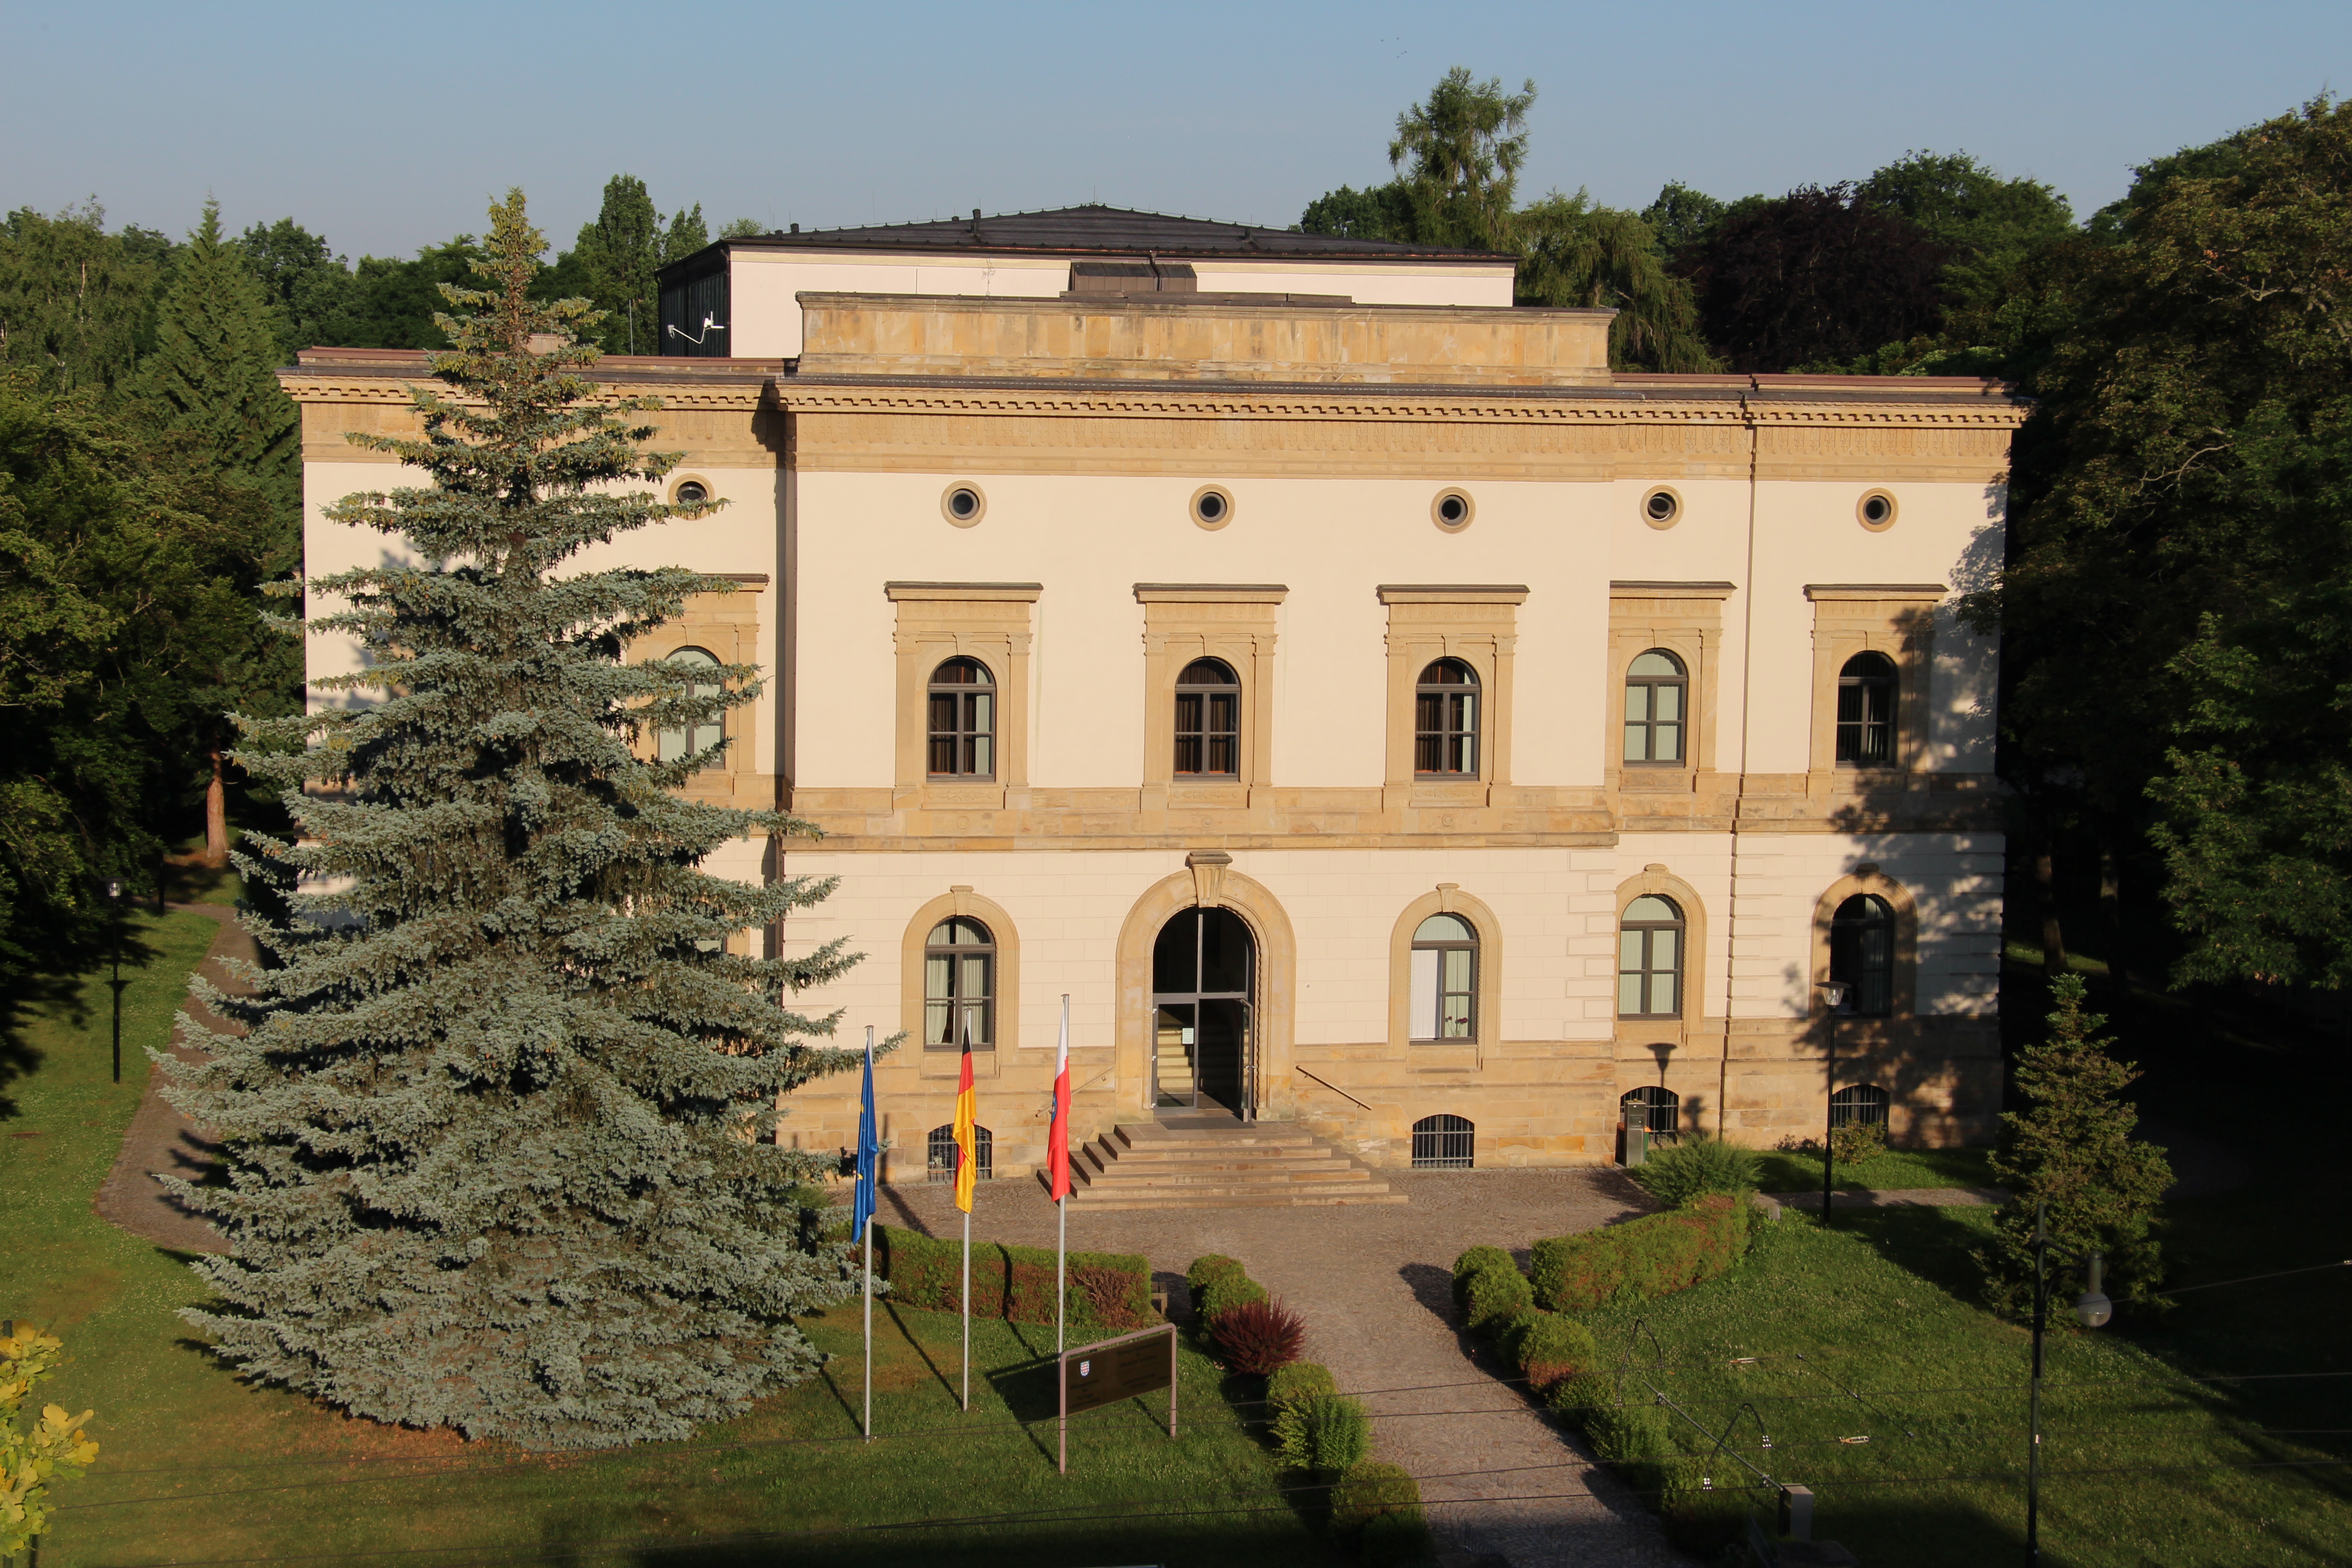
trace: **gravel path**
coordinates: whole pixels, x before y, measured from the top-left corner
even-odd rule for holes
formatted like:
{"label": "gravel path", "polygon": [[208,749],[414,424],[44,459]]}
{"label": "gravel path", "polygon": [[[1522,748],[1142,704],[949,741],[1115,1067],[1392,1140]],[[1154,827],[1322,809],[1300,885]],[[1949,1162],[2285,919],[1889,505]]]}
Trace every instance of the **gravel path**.
{"label": "gravel path", "polygon": [[[1970,1206],[1998,1206],[2008,1195],[2005,1190],[1998,1187],[1954,1188],[1906,1189],[1839,1189],[1833,1194],[1835,1210],[1910,1206],[1953,1207]],[[1822,1197],[1818,1190],[1759,1195],[1759,1200],[1782,1205],[1819,1211]]]}
{"label": "gravel path", "polygon": [[[227,1247],[208,1221],[183,1208],[154,1178],[154,1173],[168,1173],[190,1179],[199,1177],[214,1162],[217,1145],[161,1095],[164,1075],[154,1070],[111,1170],[92,1198],[97,1215],[132,1235],[180,1252],[224,1252]],[[234,908],[215,904],[172,904],[172,911],[202,915],[219,921],[219,930],[199,971],[223,989],[237,989],[223,964],[223,959],[256,959],[254,940],[237,924]],[[216,1028],[228,1026],[188,998],[179,1010]],[[184,1060],[198,1060],[201,1053],[175,1038],[172,1051]]]}
{"label": "gravel path", "polygon": [[[1611,1568],[1683,1563],[1647,1511],[1492,1367],[1470,1359],[1452,1300],[1450,1264],[1464,1248],[1482,1241],[1524,1250],[1535,1238],[1591,1229],[1655,1206],[1615,1171],[1381,1172],[1411,1202],[1403,1205],[1102,1212],[1069,1211],[1072,1248],[1143,1253],[1163,1284],[1177,1284],[1193,1257],[1218,1252],[1240,1258],[1253,1276],[1302,1313],[1309,1327],[1308,1356],[1329,1366],[1343,1391],[1364,1393],[1379,1455],[1419,1478],[1445,1563],[1504,1560],[1513,1568]],[[1055,1216],[1037,1183],[1022,1178],[982,1187],[975,1205],[974,1234],[991,1240],[1051,1247]],[[880,1215],[944,1237],[961,1234],[950,1187],[886,1188]]]}

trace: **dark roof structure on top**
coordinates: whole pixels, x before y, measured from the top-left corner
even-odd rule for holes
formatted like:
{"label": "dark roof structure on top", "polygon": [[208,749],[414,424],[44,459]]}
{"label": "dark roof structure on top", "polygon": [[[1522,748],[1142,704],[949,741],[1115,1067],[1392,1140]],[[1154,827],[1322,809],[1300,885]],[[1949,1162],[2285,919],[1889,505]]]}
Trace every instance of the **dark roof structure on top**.
{"label": "dark roof structure on top", "polygon": [[1510,262],[1513,257],[1469,250],[1309,234],[1087,204],[1052,210],[935,221],[788,232],[724,241],[671,265],[688,268],[722,247],[1010,253],[1084,256],[1147,256],[1283,259],[1414,259]]}

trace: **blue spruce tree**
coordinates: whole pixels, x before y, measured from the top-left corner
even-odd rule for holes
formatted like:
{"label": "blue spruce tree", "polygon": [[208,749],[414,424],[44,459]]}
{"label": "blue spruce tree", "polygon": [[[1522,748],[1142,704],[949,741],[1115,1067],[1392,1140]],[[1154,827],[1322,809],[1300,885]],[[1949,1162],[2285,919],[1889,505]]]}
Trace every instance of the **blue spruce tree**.
{"label": "blue spruce tree", "polygon": [[667,763],[646,760],[646,735],[709,724],[758,694],[756,667],[699,671],[665,660],[624,664],[624,648],[719,582],[681,569],[560,572],[583,548],[705,507],[668,507],[629,480],[657,480],[677,459],[642,453],[654,402],[599,393],[589,302],[530,299],[542,246],[518,190],[494,208],[481,290],[444,286],[452,343],[414,397],[422,436],[351,437],[430,476],[432,488],[348,496],[329,516],[406,539],[425,565],[389,564],[333,574],[310,585],[340,604],[307,624],[356,636],[369,668],[320,684],[379,700],[245,725],[241,766],[285,785],[299,840],[246,839],[240,868],[290,899],[290,920],[247,921],[274,959],[242,999],[197,984],[204,1004],[244,1029],[205,1038],[210,1059],[190,1068],[159,1055],[177,1104],[223,1135],[226,1183],[173,1190],[214,1218],[233,1251],[194,1264],[219,1300],[185,1313],[247,1377],[296,1388],[371,1418],[553,1448],[675,1438],[810,1372],[818,1360],[793,1320],[846,1294],[846,1248],[810,1241],[792,1190],[826,1163],[776,1142],[780,1096],[856,1058],[822,1042],[834,1025],[792,1012],[790,996],[853,963],[832,945],[798,960],[730,954],[724,941],[819,901],[831,887],[793,879],[759,888],[704,874],[701,861],[729,839],[809,831],[789,816],[690,803],[671,793],[725,744]]}

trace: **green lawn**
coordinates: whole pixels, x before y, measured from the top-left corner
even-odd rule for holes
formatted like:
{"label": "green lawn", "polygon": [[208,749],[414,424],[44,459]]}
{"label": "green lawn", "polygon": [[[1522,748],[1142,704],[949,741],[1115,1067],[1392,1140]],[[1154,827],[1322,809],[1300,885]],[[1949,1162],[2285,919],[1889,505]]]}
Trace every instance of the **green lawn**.
{"label": "green lawn", "polygon": [[[1929,1188],[1971,1188],[1992,1184],[1986,1151],[1979,1149],[1887,1149],[1870,1160],[1853,1164],[1841,1163],[1833,1173],[1838,1190],[1867,1188],[1881,1191]],[[1762,1152],[1761,1190],[1773,1193],[1820,1192],[1822,1170],[1820,1154],[1775,1150]]]}
{"label": "green lawn", "polygon": [[[1969,1250],[1990,1229],[1990,1209],[1911,1209],[1845,1216],[1830,1231],[1795,1211],[1758,1226],[1755,1249],[1733,1274],[1674,1297],[1588,1315],[1612,1370],[1632,1345],[1636,1364],[1658,1366],[1626,1386],[1645,1400],[1653,1384],[1694,1416],[1677,1434],[1703,1450],[1729,1422],[1739,1456],[1778,1481],[1807,1484],[1818,1494],[1819,1533],[1841,1541],[1866,1563],[1959,1568],[2016,1560],[2022,1543],[2028,1337],[1973,1305]],[[2352,1451],[2310,1426],[2343,1427],[2341,1385],[2193,1383],[2185,1372],[2260,1372],[2223,1337],[2206,1347],[2223,1354],[2205,1361],[2174,1331],[2146,1341],[2117,1331],[2051,1334],[2044,1407],[2042,1545],[2053,1568],[2196,1568],[2352,1561],[2352,1509],[2346,1509],[2347,1468],[2294,1467],[2291,1461],[2332,1461]],[[1755,1479],[1728,1458],[1715,1466],[1717,1486]],[[2326,1421],[2314,1400],[2340,1413]]]}
{"label": "green lawn", "polygon": [[[100,1466],[57,1490],[62,1509],[40,1554],[44,1568],[377,1552],[448,1552],[424,1560],[459,1563],[593,1546],[623,1559],[672,1563],[901,1561],[1214,1563],[1336,1562],[1304,1503],[1228,1402],[1255,1393],[1226,1385],[1208,1361],[1184,1352],[1179,1439],[1166,1437],[1163,1403],[1134,1402],[1073,1423],[1071,1476],[1055,1473],[1050,1373],[1038,1371],[1051,1329],[976,1324],[973,1410],[954,1405],[958,1325],[951,1316],[877,1310],[876,1444],[857,1441],[858,1328],[855,1304],[809,1322],[814,1338],[838,1357],[823,1380],[785,1393],[695,1442],[553,1459],[347,1419],[291,1394],[242,1385],[192,1342],[173,1310],[203,1295],[183,1260],[114,1230],[89,1209],[147,1078],[138,1044],[163,1041],[184,980],[216,928],[201,916],[175,915],[137,928],[155,954],[129,990],[124,1083],[109,1083],[104,984],[87,986],[84,1017],[36,1016],[25,1035],[37,1058],[29,1074],[0,1088],[17,1110],[0,1124],[0,1190],[9,1194],[0,1265],[0,1314],[55,1327],[76,1359],[42,1394],[95,1415]],[[876,1527],[990,1515],[1013,1518],[912,1531]]]}

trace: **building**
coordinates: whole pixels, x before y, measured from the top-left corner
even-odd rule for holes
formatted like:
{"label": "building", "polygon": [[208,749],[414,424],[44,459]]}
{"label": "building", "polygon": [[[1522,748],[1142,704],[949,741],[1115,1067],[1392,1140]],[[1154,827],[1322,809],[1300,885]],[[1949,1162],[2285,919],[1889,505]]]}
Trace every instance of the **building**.
{"label": "building", "polygon": [[[754,940],[803,949],[842,937],[866,960],[811,1005],[907,1038],[877,1075],[900,1181],[950,1109],[961,1034],[973,1036],[997,1175],[1040,1163],[1062,997],[1068,995],[1078,1133],[1199,1107],[1302,1124],[1373,1163],[1581,1164],[1615,1159],[1621,1115],[1760,1144],[1820,1132],[1825,1097],[1927,1144],[1986,1135],[1999,1105],[1997,977],[2003,845],[1992,758],[1996,648],[1955,616],[1955,597],[1996,569],[2014,399],[1977,379],[1612,374],[1604,311],[1512,309],[1510,259],[1087,208],[722,242],[664,273],[664,356],[606,360],[610,381],[664,398],[662,447],[688,453],[669,489],[724,499],[724,512],[627,540],[598,562],[678,563],[734,578],[740,591],[704,597],[645,655],[694,647],[774,672],[698,793],[795,812],[826,837],[787,847],[789,871],[841,879],[823,909]],[[415,354],[314,350],[284,377],[304,409],[310,570],[350,565],[381,542],[318,521],[320,508],[384,476],[342,433],[400,419]],[[853,1083],[795,1095],[785,1137],[813,1148],[854,1142]],[[750,842],[716,868],[750,879],[785,869]],[[353,651],[314,644],[313,672],[345,667]],[[1822,982],[1852,988],[1832,1021]]]}

